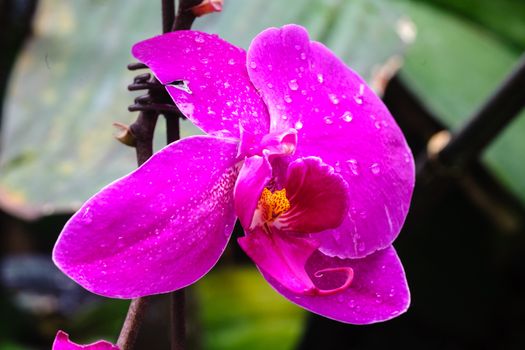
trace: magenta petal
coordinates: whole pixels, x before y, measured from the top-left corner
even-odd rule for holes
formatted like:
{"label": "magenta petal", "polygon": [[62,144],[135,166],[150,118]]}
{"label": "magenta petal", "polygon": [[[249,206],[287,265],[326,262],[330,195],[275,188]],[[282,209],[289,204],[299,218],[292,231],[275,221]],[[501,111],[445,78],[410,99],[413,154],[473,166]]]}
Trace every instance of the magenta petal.
{"label": "magenta petal", "polygon": [[[148,66],[162,83],[167,85],[167,90],[183,114],[206,133],[239,138],[239,121],[248,130],[254,133],[267,133],[269,128],[269,119],[266,107],[248,77],[245,64],[247,55],[244,50],[238,48],[214,35],[195,31],[178,31],[159,36],[137,43],[132,50],[133,55]],[[184,85],[176,86],[173,81],[185,81]]]}
{"label": "magenta petal", "polygon": [[311,255],[318,247],[318,243],[311,239],[282,234],[277,232],[267,233],[259,229],[253,231],[247,232],[245,236],[238,239],[238,242],[247,255],[251,258],[261,271],[278,281],[282,288],[284,288],[294,293],[311,293],[315,288],[305,269],[306,262]]}
{"label": "magenta petal", "polygon": [[[345,259],[331,258],[318,252],[314,253],[307,263],[307,270],[310,276],[314,276],[315,272],[325,269],[340,267],[351,267],[354,273],[354,277],[349,287],[337,294],[322,296],[311,296],[294,293],[281,284],[269,274],[263,271],[263,275],[276,290],[291,301],[313,312],[338,321],[354,324],[367,324],[389,320],[405,312],[410,304],[410,296],[403,268],[393,247],[389,247],[360,259]],[[328,281],[321,280],[318,287],[326,289],[335,288],[341,283],[343,276],[338,276],[334,273],[333,282],[329,278],[330,274],[326,273]]]}
{"label": "magenta petal", "polygon": [[334,169],[330,166],[325,164],[317,157],[299,158],[289,165],[285,186],[291,206],[290,210],[281,215],[275,223],[280,230],[298,233],[311,233],[338,227],[343,220],[347,212],[348,190],[347,185],[340,175],[334,173]]}
{"label": "magenta petal", "polygon": [[[310,41],[305,29],[294,24],[278,29],[268,29],[255,38],[248,52],[248,61],[255,63],[257,69],[248,70],[251,80],[260,91],[270,111],[272,129],[294,127],[298,130],[298,144],[295,157],[318,156],[343,176],[349,186],[349,212],[342,225],[336,230],[329,230],[314,237],[322,242],[321,249],[326,254],[342,257],[361,257],[390,245],[399,233],[407,213],[414,184],[414,167],[413,158],[401,131],[382,102],[358,75],[350,69],[322,44]],[[271,89],[267,84],[268,80],[272,82]]]}
{"label": "magenta petal", "polygon": [[173,143],[161,150],[136,171],[104,188],[88,201],[67,223],[56,244],[53,254],[54,261],[60,269],[82,286],[95,293],[111,297],[130,298],[172,291],[193,283],[211,269],[222,253],[231,234],[236,217],[234,212],[233,189],[237,173],[235,157],[238,143],[209,136],[194,136]]}
{"label": "magenta petal", "polygon": [[246,159],[239,173],[234,191],[235,209],[242,226],[248,229],[251,225],[255,210],[262,192],[265,186],[269,182],[271,175],[271,167],[268,161],[265,157],[258,156],[254,156]]}
{"label": "magenta petal", "polygon": [[79,345],[69,340],[69,335],[62,331],[58,331],[53,344],[52,350],[118,350],[120,348],[106,341],[101,340],[91,344],[87,345]]}

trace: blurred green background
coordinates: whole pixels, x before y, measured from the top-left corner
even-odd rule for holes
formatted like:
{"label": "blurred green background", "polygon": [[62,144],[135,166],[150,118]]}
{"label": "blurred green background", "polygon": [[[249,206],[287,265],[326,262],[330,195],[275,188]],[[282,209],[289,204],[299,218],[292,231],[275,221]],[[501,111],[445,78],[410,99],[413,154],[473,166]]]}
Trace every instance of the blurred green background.
{"label": "blurred green background", "polygon": [[[129,52],[133,43],[161,32],[160,1],[116,0],[15,0],[2,2],[2,57],[0,173],[1,274],[0,287],[0,349],[48,349],[57,329],[64,329],[78,343],[103,338],[115,341],[129,303],[95,297],[83,291],[58,273],[49,260],[49,253],[64,221],[81,203],[101,187],[135,168],[135,151],[114,141],[111,122],[131,123],[137,116],[125,110],[137,94],[126,91],[135,74],[124,69],[133,60]],[[401,347],[417,346],[427,349],[499,348],[525,349],[525,268],[521,258],[524,251],[525,160],[525,119],[522,114],[499,136],[481,157],[481,173],[471,172],[475,184],[483,184],[476,192],[462,182],[436,201],[431,211],[410,219],[396,246],[406,267],[414,302],[408,313],[394,321],[371,327],[346,326],[312,316],[275,293],[232,243],[218,267],[189,290],[189,344],[200,349],[296,349],[335,348],[338,342],[346,349],[373,349],[386,346]],[[525,49],[525,2],[518,0],[346,0],[316,0],[262,1],[225,0],[223,12],[198,19],[193,28],[214,33],[245,49],[253,36],[267,27],[293,23],[304,25],[315,40],[323,41],[381,93],[392,76],[414,95],[439,126],[457,131],[509,73]],[[139,342],[146,349],[167,348],[166,299],[159,296],[154,303]],[[411,128],[407,134],[415,156],[423,155],[428,137]],[[493,201],[480,178],[488,175],[500,201]],[[163,123],[159,123],[156,136],[156,148],[161,148],[166,138]],[[182,122],[182,137],[199,132],[189,122]],[[401,114],[393,113],[402,126],[411,123]],[[389,86],[384,94],[388,104]]]}

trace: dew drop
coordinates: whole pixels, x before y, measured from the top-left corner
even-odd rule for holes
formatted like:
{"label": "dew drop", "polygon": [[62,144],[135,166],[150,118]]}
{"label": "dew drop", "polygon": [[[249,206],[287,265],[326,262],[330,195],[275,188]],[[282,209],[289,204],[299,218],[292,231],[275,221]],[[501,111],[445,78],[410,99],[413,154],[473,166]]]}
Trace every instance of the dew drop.
{"label": "dew drop", "polygon": [[292,98],[288,95],[285,95],[284,99],[286,103],[290,103],[292,102]]}
{"label": "dew drop", "polygon": [[301,48],[301,46],[300,45],[296,45],[294,46],[296,50],[300,50]]}
{"label": "dew drop", "polygon": [[222,85],[226,88],[229,88],[230,86],[231,85],[227,82],[226,82]]}
{"label": "dew drop", "polygon": [[365,244],[363,242],[359,242],[357,245],[357,248],[359,252],[363,252],[365,249]]}
{"label": "dew drop", "polygon": [[196,36],[194,40],[196,40],[194,41],[198,43],[202,43],[204,42],[204,38],[202,36],[198,35],[199,36]]}
{"label": "dew drop", "polygon": [[302,88],[301,93],[303,96],[307,95],[307,91],[303,89]]}
{"label": "dew drop", "polygon": [[267,65],[269,71],[273,71],[273,66],[270,64]]}
{"label": "dew drop", "polygon": [[377,129],[381,129],[381,122],[377,121],[374,123],[375,128]]}
{"label": "dew drop", "polygon": [[209,61],[208,58],[203,58],[199,61],[201,61],[201,63],[206,64],[208,64]]}
{"label": "dew drop", "polygon": [[326,116],[322,119],[324,119],[325,124],[329,125],[333,124],[333,121],[332,117],[328,116]]}
{"label": "dew drop", "polygon": [[380,167],[378,163],[372,163],[370,167],[370,169],[372,173],[372,174],[377,175],[380,173]]}
{"label": "dew drop", "polygon": [[317,79],[319,83],[323,83],[324,81],[324,79],[323,74],[319,73],[317,75]]}
{"label": "dew drop", "polygon": [[339,101],[338,97],[334,94],[329,94],[329,98],[331,102],[335,105],[336,105],[340,102]]}
{"label": "dew drop", "polygon": [[281,114],[281,118],[284,120],[287,120],[289,118],[287,116],[283,114],[282,116]]}
{"label": "dew drop", "polygon": [[289,81],[288,85],[290,89],[294,91],[298,90],[299,86],[296,79],[293,79]]}
{"label": "dew drop", "polygon": [[334,169],[336,173],[337,172],[340,173],[341,171],[341,165],[339,161],[336,161],[334,165]]}
{"label": "dew drop", "polygon": [[255,69],[257,68],[257,65],[255,61],[251,61],[250,66],[250,68]]}
{"label": "dew drop", "polygon": [[306,60],[306,55],[303,51],[300,55],[300,57],[302,60]]}
{"label": "dew drop", "polygon": [[359,176],[359,166],[357,160],[353,159],[349,159],[348,161],[347,159],[347,164],[349,168],[353,175],[357,176],[358,174]]}
{"label": "dew drop", "polygon": [[354,299],[351,299],[348,303],[348,307],[352,308],[352,309],[356,307],[356,304]]}
{"label": "dew drop", "polygon": [[267,87],[271,89],[273,88],[273,84],[271,83],[267,83]]}
{"label": "dew drop", "polygon": [[380,293],[377,293],[375,294],[376,298],[375,302],[378,304],[382,303],[383,302],[382,297]]}
{"label": "dew drop", "polygon": [[295,124],[295,129],[298,130],[302,129],[303,125],[304,124],[300,121],[297,121]]}
{"label": "dew drop", "polygon": [[348,123],[352,121],[353,117],[352,113],[350,111],[346,111],[346,113],[345,111],[341,117],[342,120]]}
{"label": "dew drop", "polygon": [[363,102],[363,100],[361,96],[356,95],[354,96],[354,100],[357,104],[361,105]]}
{"label": "dew drop", "polygon": [[228,64],[230,65],[234,65],[236,63],[234,59],[232,58],[233,59],[229,59]]}

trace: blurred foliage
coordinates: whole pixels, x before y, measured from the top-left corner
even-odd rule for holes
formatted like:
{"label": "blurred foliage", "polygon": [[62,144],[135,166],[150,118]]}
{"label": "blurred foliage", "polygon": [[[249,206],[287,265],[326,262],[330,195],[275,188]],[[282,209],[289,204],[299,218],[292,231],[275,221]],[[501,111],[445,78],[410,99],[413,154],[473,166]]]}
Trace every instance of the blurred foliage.
{"label": "blurred foliage", "polygon": [[[403,10],[414,22],[418,30],[417,39],[407,52],[405,64],[401,71],[402,76],[417,94],[440,119],[453,130],[457,130],[484,102],[510,72],[520,56],[521,51],[507,41],[499,40],[503,34],[496,36],[480,24],[484,24],[488,15],[482,16],[477,13],[491,13],[491,22],[499,22],[502,28],[505,23],[520,23],[525,27],[525,6],[523,2],[515,2],[514,13],[508,9],[489,12],[492,8],[488,1],[479,2],[484,11],[475,10],[472,16],[479,24],[466,21],[456,13],[448,13],[427,4],[405,0],[397,1]],[[525,203],[525,183],[522,179],[525,172],[525,163],[519,161],[525,148],[525,113],[522,113],[498,138],[488,149],[483,158],[485,162],[505,185]],[[517,36],[525,43],[525,30]],[[510,1],[502,1],[509,6]]]}
{"label": "blurred foliage", "polygon": [[293,349],[301,333],[305,311],[287,300],[272,289],[257,270],[253,267],[231,267],[214,270],[197,283],[197,291],[200,302],[200,312],[204,338],[203,343],[205,349],[214,350],[235,350],[239,349],[264,350],[269,349],[278,350]]}

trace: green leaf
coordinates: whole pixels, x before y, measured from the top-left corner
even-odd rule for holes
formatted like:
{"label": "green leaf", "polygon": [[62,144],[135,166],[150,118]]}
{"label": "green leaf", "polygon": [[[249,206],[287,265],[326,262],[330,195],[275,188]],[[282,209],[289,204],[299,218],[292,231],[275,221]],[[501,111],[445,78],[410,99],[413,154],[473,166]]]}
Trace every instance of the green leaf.
{"label": "green leaf", "polygon": [[[498,86],[517,62],[520,54],[484,28],[463,20],[459,17],[440,11],[433,7],[417,2],[402,0],[398,1],[416,24],[418,31],[416,41],[407,52],[405,65],[401,71],[402,76],[423,101],[446,125],[455,130],[464,123]],[[488,149],[483,156],[484,161],[510,190],[525,202],[525,184],[522,180],[525,169],[525,163],[520,161],[525,144],[525,112],[508,127]]]}
{"label": "green leaf", "polygon": [[[159,2],[136,0],[104,1],[100,0],[76,1],[41,0],[36,21],[34,38],[30,41],[20,57],[13,73],[6,103],[3,147],[0,168],[0,204],[6,210],[26,218],[33,218],[57,212],[70,212],[78,208],[81,203],[103,186],[135,168],[134,150],[121,145],[113,139],[112,121],[130,124],[136,117],[125,110],[135,96],[125,89],[135,76],[124,67],[133,60],[129,52],[133,43],[159,33],[161,27]],[[216,33],[239,46],[247,48],[252,38],[264,28],[297,22],[308,28],[313,38],[324,42],[366,78],[370,80],[374,72],[391,57],[402,53],[405,45],[396,32],[400,16],[388,1],[357,0],[353,1],[321,0],[265,1],[228,0],[221,14],[213,14],[197,20],[195,28]],[[199,131],[187,121],[182,127],[182,136],[194,134]],[[163,131],[159,130],[156,142],[158,150],[164,142]]]}

